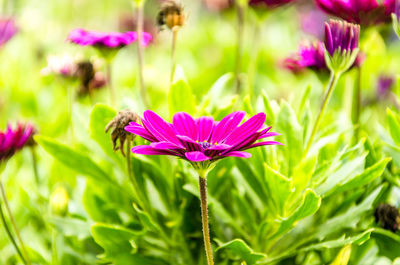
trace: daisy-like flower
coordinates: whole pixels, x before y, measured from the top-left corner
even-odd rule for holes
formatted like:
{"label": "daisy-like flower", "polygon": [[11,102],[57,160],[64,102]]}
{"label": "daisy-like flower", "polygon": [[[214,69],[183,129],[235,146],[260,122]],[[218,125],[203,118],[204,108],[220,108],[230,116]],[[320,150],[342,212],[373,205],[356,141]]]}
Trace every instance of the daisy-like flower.
{"label": "daisy-like flower", "polygon": [[284,5],[294,1],[295,0],[249,0],[249,5],[252,6],[256,6],[263,7],[272,8]]}
{"label": "daisy-like flower", "polygon": [[6,131],[0,131],[0,164],[6,161],[16,153],[16,152],[24,147],[32,136],[34,132],[34,127],[29,124],[24,125],[19,123],[14,130],[9,124]]}
{"label": "daisy-like flower", "polygon": [[218,122],[209,117],[202,117],[195,119],[188,114],[183,112],[176,113],[173,117],[172,124],[167,122],[154,112],[146,110],[141,121],[142,125],[133,121],[124,129],[151,142],[150,145],[142,145],[133,147],[132,152],[137,154],[150,155],[172,155],[189,161],[199,174],[199,185],[201,206],[203,239],[204,239],[206,256],[208,265],[214,265],[211,244],[208,221],[207,204],[207,187],[206,183],[208,171],[212,169],[216,161],[226,157],[235,157],[248,158],[252,155],[244,151],[255,147],[267,145],[278,145],[282,143],[274,141],[265,141],[257,142],[258,140],[277,135],[279,134],[274,132],[269,132],[270,128],[264,125],[266,116],[263,112],[255,115],[245,122],[240,124],[247,113],[241,111],[233,112]]}
{"label": "daisy-like flower", "polygon": [[18,32],[18,28],[16,27],[14,19],[10,18],[5,18],[7,19],[2,18],[1,20],[0,18],[0,46],[2,46],[7,42]]}
{"label": "daisy-like flower", "polygon": [[210,117],[202,117],[195,119],[188,114],[183,112],[175,113],[172,124],[167,122],[155,113],[147,109],[141,121],[143,125],[133,122],[125,128],[128,132],[138,135],[151,142],[150,145],[143,145],[132,148],[132,153],[147,155],[173,155],[188,160],[196,169],[205,170],[214,162],[226,157],[237,157],[248,158],[252,155],[244,151],[252,148],[265,145],[278,145],[281,143],[274,141],[269,141],[255,142],[258,140],[273,136],[279,135],[278,133],[270,132],[271,127],[266,127],[264,124],[266,117],[265,113],[259,113],[240,125],[246,113],[242,111],[234,112],[227,116],[219,122],[215,121]]}
{"label": "daisy-like flower", "polygon": [[[67,40],[73,43],[83,46],[95,46],[95,47],[112,49],[115,48],[121,48],[126,46],[138,40],[138,36],[136,32],[130,31],[122,33],[118,32],[109,32],[107,33],[103,32],[91,31],[87,31],[83,29],[78,28],[70,32]],[[143,32],[143,37],[141,43],[143,46],[147,46],[152,40],[152,35],[146,32]]]}
{"label": "daisy-like flower", "polygon": [[317,0],[316,1],[317,6],[324,11],[329,14],[343,19],[349,22],[354,23],[360,24],[364,26],[374,25],[378,23],[389,22],[391,18],[391,14],[395,11],[396,0],[383,0],[381,1],[373,0]]}

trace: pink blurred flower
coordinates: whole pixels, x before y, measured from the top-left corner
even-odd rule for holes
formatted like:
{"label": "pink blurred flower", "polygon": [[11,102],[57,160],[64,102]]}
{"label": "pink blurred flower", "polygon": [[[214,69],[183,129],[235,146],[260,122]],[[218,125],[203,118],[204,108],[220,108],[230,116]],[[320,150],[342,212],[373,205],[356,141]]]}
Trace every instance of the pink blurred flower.
{"label": "pink blurred flower", "polygon": [[7,42],[18,32],[18,28],[16,27],[15,22],[13,18],[0,18],[0,46],[4,45]]}
{"label": "pink blurred flower", "polygon": [[17,124],[17,128],[13,129],[11,125],[9,124],[6,131],[0,131],[0,163],[7,161],[11,157],[19,150],[23,148],[27,143],[32,136],[34,132],[34,127],[30,124]]}
{"label": "pink blurred flower", "polygon": [[[137,41],[138,37],[136,32],[130,31],[122,33],[118,32],[111,32],[107,33],[94,31],[87,31],[83,29],[76,29],[71,31],[67,39],[69,41],[76,44],[83,46],[92,46],[104,48],[121,48],[130,44]],[[147,46],[152,40],[152,35],[144,31],[143,33],[142,45]]]}
{"label": "pink blurred flower", "polygon": [[396,0],[383,0],[378,2],[377,0],[316,0],[317,6],[324,11],[329,14],[343,19],[349,22],[354,23],[360,24],[365,26],[374,25],[378,23],[387,22],[391,22],[391,13],[395,12]]}
{"label": "pink blurred flower", "polygon": [[249,0],[249,5],[251,6],[255,6],[272,8],[284,5],[294,1],[295,0]]}

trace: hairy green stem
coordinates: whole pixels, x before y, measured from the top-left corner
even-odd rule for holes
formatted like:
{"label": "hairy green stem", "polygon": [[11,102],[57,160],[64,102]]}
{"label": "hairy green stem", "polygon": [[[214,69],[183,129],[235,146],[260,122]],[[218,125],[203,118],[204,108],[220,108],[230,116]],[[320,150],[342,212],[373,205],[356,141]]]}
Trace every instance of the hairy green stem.
{"label": "hairy green stem", "polygon": [[311,146],[316,133],[318,130],[318,128],[327,105],[338,80],[340,76],[341,75],[336,73],[332,72],[331,71],[330,81],[329,81],[327,90],[318,115],[313,127],[313,129],[310,137],[305,151],[304,153],[306,156]]}
{"label": "hairy green stem", "polygon": [[144,106],[147,108],[149,104],[147,96],[146,89],[144,81],[144,77],[143,70],[144,72],[143,51],[143,47],[142,43],[143,33],[143,4],[138,2],[136,11],[137,21],[137,30],[136,28],[139,42],[138,40],[137,46],[138,66],[139,78],[140,92]]}
{"label": "hairy green stem", "polygon": [[21,237],[20,234],[18,227],[17,227],[15,219],[9,206],[5,191],[5,190],[1,180],[0,182],[0,186],[1,194],[3,200],[10,219],[10,221],[13,227],[17,240],[18,240],[22,250],[23,255],[25,259],[26,264],[30,265],[31,263],[25,247]]}
{"label": "hairy green stem", "polygon": [[23,262],[24,264],[28,264],[27,263],[13,236],[10,230],[6,221],[4,213],[2,208],[2,204],[0,202],[0,215],[1,221],[4,227],[9,238],[12,243],[18,254],[18,255]]}
{"label": "hairy green stem", "polygon": [[200,197],[201,203],[202,224],[203,236],[205,247],[206,256],[208,265],[214,265],[212,250],[210,237],[209,228],[208,216],[207,201],[207,185],[206,176],[204,175],[200,175],[199,178]]}
{"label": "hairy green stem", "polygon": [[237,33],[237,38],[236,57],[235,78],[236,93],[239,94],[241,88],[241,84],[240,75],[242,67],[243,47],[244,35],[243,37],[244,31],[244,10],[243,6],[239,3],[236,4],[237,14],[237,19],[238,24],[236,25],[238,26]]}

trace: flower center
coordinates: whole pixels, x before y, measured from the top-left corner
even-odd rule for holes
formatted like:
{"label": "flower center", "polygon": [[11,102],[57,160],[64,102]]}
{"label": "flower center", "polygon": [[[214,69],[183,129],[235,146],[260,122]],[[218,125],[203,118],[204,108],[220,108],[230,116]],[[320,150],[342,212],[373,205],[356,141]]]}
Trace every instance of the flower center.
{"label": "flower center", "polygon": [[212,144],[207,142],[199,142],[199,146],[200,144],[204,150],[205,149],[209,148]]}

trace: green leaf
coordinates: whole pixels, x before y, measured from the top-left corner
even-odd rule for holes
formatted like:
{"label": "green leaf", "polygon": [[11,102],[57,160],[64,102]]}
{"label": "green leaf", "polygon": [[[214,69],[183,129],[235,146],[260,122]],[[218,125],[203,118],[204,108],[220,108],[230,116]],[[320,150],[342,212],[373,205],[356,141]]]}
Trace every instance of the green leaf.
{"label": "green leaf", "polygon": [[117,115],[116,111],[108,106],[103,104],[96,104],[93,108],[90,115],[90,120],[89,124],[90,132],[90,137],[98,143],[104,152],[107,156],[112,158],[119,163],[122,162],[119,155],[117,156],[113,149],[110,132],[106,133],[105,130],[106,125]]}
{"label": "green leaf", "polygon": [[295,113],[288,103],[284,102],[279,113],[277,121],[277,127],[276,131],[282,133],[284,138],[284,145],[279,148],[284,150],[286,158],[288,165],[288,171],[286,175],[291,176],[294,168],[298,163],[302,157],[303,149],[303,131],[298,121]]}
{"label": "green leaf", "polygon": [[399,235],[387,230],[380,228],[375,228],[371,236],[371,237],[375,239],[376,242],[379,247],[379,254],[383,256],[387,256],[388,258],[393,259],[398,257],[400,252],[400,237]]}
{"label": "green leaf", "polygon": [[48,218],[47,217],[48,222],[52,224],[57,230],[65,236],[69,237],[74,236],[81,240],[90,236],[89,223],[86,221],[81,219],[66,217],[62,217],[52,216]]}
{"label": "green leaf", "polygon": [[37,135],[39,136],[35,136],[35,141],[40,145],[50,154],[66,166],[74,170],[79,173],[92,178],[99,181],[109,181],[107,174],[88,156],[75,150],[48,137]]}
{"label": "green leaf", "polygon": [[270,103],[270,101],[267,95],[263,89],[262,93],[263,101],[265,109],[266,115],[266,122],[269,124],[274,124],[275,122],[275,115]]}
{"label": "green leaf", "polygon": [[195,107],[196,105],[195,99],[191,88],[185,79],[182,68],[178,67],[176,70],[174,82],[171,86],[168,97],[169,111],[171,116],[177,112],[183,111],[193,115],[196,111]]}
{"label": "green leaf", "polygon": [[309,189],[307,189],[304,194],[303,197],[302,201],[300,205],[292,215],[288,217],[281,220],[281,224],[277,232],[273,236],[274,238],[289,231],[294,225],[296,222],[308,216],[312,215],[319,209],[321,202],[321,197],[316,194],[313,190]]}
{"label": "green leaf", "polygon": [[391,134],[392,138],[396,145],[400,146],[400,120],[399,116],[388,108],[387,111],[388,122],[390,134]]}
{"label": "green leaf", "polygon": [[118,225],[114,225],[101,223],[97,223],[92,225],[91,229],[93,237],[96,243],[100,245],[104,250],[104,255],[101,256],[103,260],[112,262],[116,265],[130,265],[153,264],[166,264],[155,260],[136,254],[138,247],[134,239],[136,235],[134,231],[130,230]]}
{"label": "green leaf", "polygon": [[249,265],[255,264],[258,261],[266,257],[266,255],[261,253],[257,253],[252,250],[243,240],[239,239],[235,239],[231,241],[224,244],[220,246],[216,249],[216,252],[223,250],[228,250],[239,257],[239,258],[243,260]]}
{"label": "green leaf", "polygon": [[290,194],[294,191],[292,188],[292,184],[291,180],[281,174],[270,167],[264,163],[265,173],[265,181],[268,186],[270,197],[269,199],[273,201],[277,210],[279,215],[284,216],[285,212],[285,204]]}
{"label": "green leaf", "polygon": [[356,226],[359,221],[363,218],[363,213],[370,210],[375,200],[380,193],[384,185],[382,185],[377,188],[366,198],[359,204],[350,208],[345,213],[336,216],[330,219],[325,223],[320,225],[315,234],[320,240],[324,239],[324,238],[332,233],[340,230],[346,228],[352,228]]}
{"label": "green leaf", "polygon": [[161,229],[156,222],[153,221],[149,214],[143,211],[135,204],[133,204],[133,207],[137,213],[139,217],[140,221],[144,228],[145,228],[150,231],[155,232],[160,232],[161,230]]}
{"label": "green leaf", "polygon": [[338,254],[335,259],[330,265],[347,265],[349,261],[351,253],[351,245],[349,244],[342,248]]}
{"label": "green leaf", "polygon": [[361,187],[371,182],[380,176],[381,176],[385,169],[387,164],[391,161],[391,158],[385,158],[380,161],[376,163],[372,166],[366,169],[365,171],[351,179],[337,189],[336,190],[335,192],[341,192],[346,191],[352,189]]}

